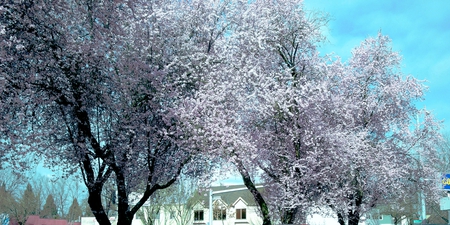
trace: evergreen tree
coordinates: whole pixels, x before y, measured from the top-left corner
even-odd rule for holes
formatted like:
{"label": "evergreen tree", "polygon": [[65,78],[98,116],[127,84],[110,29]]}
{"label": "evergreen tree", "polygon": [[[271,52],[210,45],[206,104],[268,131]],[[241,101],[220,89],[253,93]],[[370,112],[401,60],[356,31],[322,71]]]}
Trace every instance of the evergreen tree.
{"label": "evergreen tree", "polygon": [[3,183],[1,183],[0,186],[0,214],[8,214],[8,215],[12,213],[15,205],[16,205],[16,203],[13,196],[9,190],[7,190],[6,185]]}
{"label": "evergreen tree", "polygon": [[58,216],[58,212],[57,207],[54,200],[53,195],[49,194],[47,198],[44,206],[41,212],[40,213],[41,218],[57,218]]}
{"label": "evergreen tree", "polygon": [[25,224],[26,221],[29,215],[38,215],[40,210],[39,203],[39,202],[36,196],[33,191],[32,187],[29,182],[18,204],[18,212],[16,217],[19,224]]}
{"label": "evergreen tree", "polygon": [[6,188],[4,184],[2,182],[0,185],[0,199],[2,199],[2,201],[0,201],[0,214],[2,214],[6,212],[5,209],[5,204],[4,200],[8,194],[6,190]]}
{"label": "evergreen tree", "polygon": [[79,221],[79,218],[83,215],[82,210],[77,200],[77,198],[74,198],[72,203],[69,209],[69,211],[67,217],[68,221],[70,222],[74,222]]}

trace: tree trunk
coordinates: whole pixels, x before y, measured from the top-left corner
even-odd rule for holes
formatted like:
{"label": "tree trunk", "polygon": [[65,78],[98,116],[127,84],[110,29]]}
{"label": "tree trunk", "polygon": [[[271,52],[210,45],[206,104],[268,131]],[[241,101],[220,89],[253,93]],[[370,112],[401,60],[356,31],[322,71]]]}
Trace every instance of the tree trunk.
{"label": "tree trunk", "polygon": [[298,207],[294,208],[286,209],[286,211],[284,213],[282,220],[282,224],[294,224],[298,210]]}
{"label": "tree trunk", "polygon": [[90,189],[89,192],[88,202],[92,212],[94,215],[99,225],[111,225],[111,224],[108,217],[105,212],[102,204],[101,195],[101,189],[96,188],[95,190]]}
{"label": "tree trunk", "polygon": [[354,203],[355,209],[353,210],[349,210],[348,215],[348,225],[358,225],[360,219],[360,215],[359,211],[361,207],[362,203],[363,194],[361,190],[355,190],[355,193],[350,196],[350,199],[355,201],[354,202],[353,205]]}
{"label": "tree trunk", "polygon": [[348,219],[348,225],[358,225],[360,218],[359,212],[357,211],[353,211],[355,212],[349,212]]}
{"label": "tree trunk", "polygon": [[124,225],[131,225],[133,217],[133,215],[129,210],[128,194],[126,189],[125,178],[119,168],[115,170],[118,195],[118,220],[117,224]]}
{"label": "tree trunk", "polygon": [[258,205],[259,206],[263,217],[263,221],[262,225],[271,225],[271,223],[268,206],[267,205],[263,197],[259,191],[256,188],[248,172],[243,166],[242,162],[240,160],[236,160],[237,167],[243,179],[244,183],[244,184],[254,197],[255,201]]}
{"label": "tree trunk", "polygon": [[118,220],[117,224],[124,225],[131,225],[132,223],[132,216],[130,219],[129,216],[125,215],[128,213],[121,213],[120,215],[119,213]]}
{"label": "tree trunk", "polygon": [[339,224],[341,225],[345,225],[345,221],[343,216],[342,213],[337,213],[338,219]]}

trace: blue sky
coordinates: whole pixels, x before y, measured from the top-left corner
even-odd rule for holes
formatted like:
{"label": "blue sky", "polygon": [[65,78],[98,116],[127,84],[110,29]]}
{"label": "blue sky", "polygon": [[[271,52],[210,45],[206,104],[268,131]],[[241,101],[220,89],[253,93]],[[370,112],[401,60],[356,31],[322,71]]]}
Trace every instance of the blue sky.
{"label": "blue sky", "polygon": [[434,114],[437,119],[445,120],[442,131],[446,134],[450,134],[450,0],[435,0],[431,1],[415,0],[343,0],[339,1],[333,0],[304,0],[305,10],[311,12],[318,11],[328,14],[330,21],[324,31],[329,41],[320,48],[321,53],[335,53],[345,60],[350,57],[352,49],[357,46],[366,38],[370,36],[375,37],[379,31],[391,38],[393,49],[403,57],[402,68],[403,73],[411,75],[421,80],[426,80],[425,85],[429,87],[423,102],[418,103],[419,107],[425,107]]}

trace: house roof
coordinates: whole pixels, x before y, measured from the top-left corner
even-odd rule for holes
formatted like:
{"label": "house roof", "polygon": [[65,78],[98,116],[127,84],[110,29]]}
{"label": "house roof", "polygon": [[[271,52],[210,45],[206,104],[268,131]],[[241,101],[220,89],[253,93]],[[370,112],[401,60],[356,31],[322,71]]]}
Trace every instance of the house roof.
{"label": "house roof", "polygon": [[[212,187],[213,192],[224,191],[229,191],[231,192],[226,192],[215,194],[213,194],[213,203],[217,197],[217,196],[221,196],[219,198],[225,203],[229,206],[231,206],[236,203],[237,203],[238,200],[241,200],[249,206],[255,206],[257,205],[251,192],[247,189],[245,185],[232,185],[228,186],[220,186]],[[199,193],[201,201],[204,202],[205,206],[209,206],[209,189],[207,189],[207,190],[200,193]],[[258,188],[259,192],[264,192],[264,188]],[[242,190],[231,191],[231,190],[236,189],[241,189],[242,187]]]}
{"label": "house roof", "polygon": [[18,221],[13,217],[9,216],[9,224],[7,225],[19,225]]}
{"label": "house roof", "polygon": [[67,220],[59,219],[48,219],[40,218],[40,217],[36,215],[31,215],[33,216],[29,216],[25,224],[26,225],[68,225],[68,224]]}

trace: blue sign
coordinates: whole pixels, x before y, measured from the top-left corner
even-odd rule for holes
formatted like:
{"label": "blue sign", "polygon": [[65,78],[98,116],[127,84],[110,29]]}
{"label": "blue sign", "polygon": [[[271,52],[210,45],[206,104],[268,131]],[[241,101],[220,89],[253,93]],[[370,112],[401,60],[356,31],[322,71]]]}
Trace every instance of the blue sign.
{"label": "blue sign", "polygon": [[442,188],[445,190],[450,190],[450,174],[443,174],[442,179]]}
{"label": "blue sign", "polygon": [[9,225],[9,216],[6,214],[0,214],[0,225]]}

